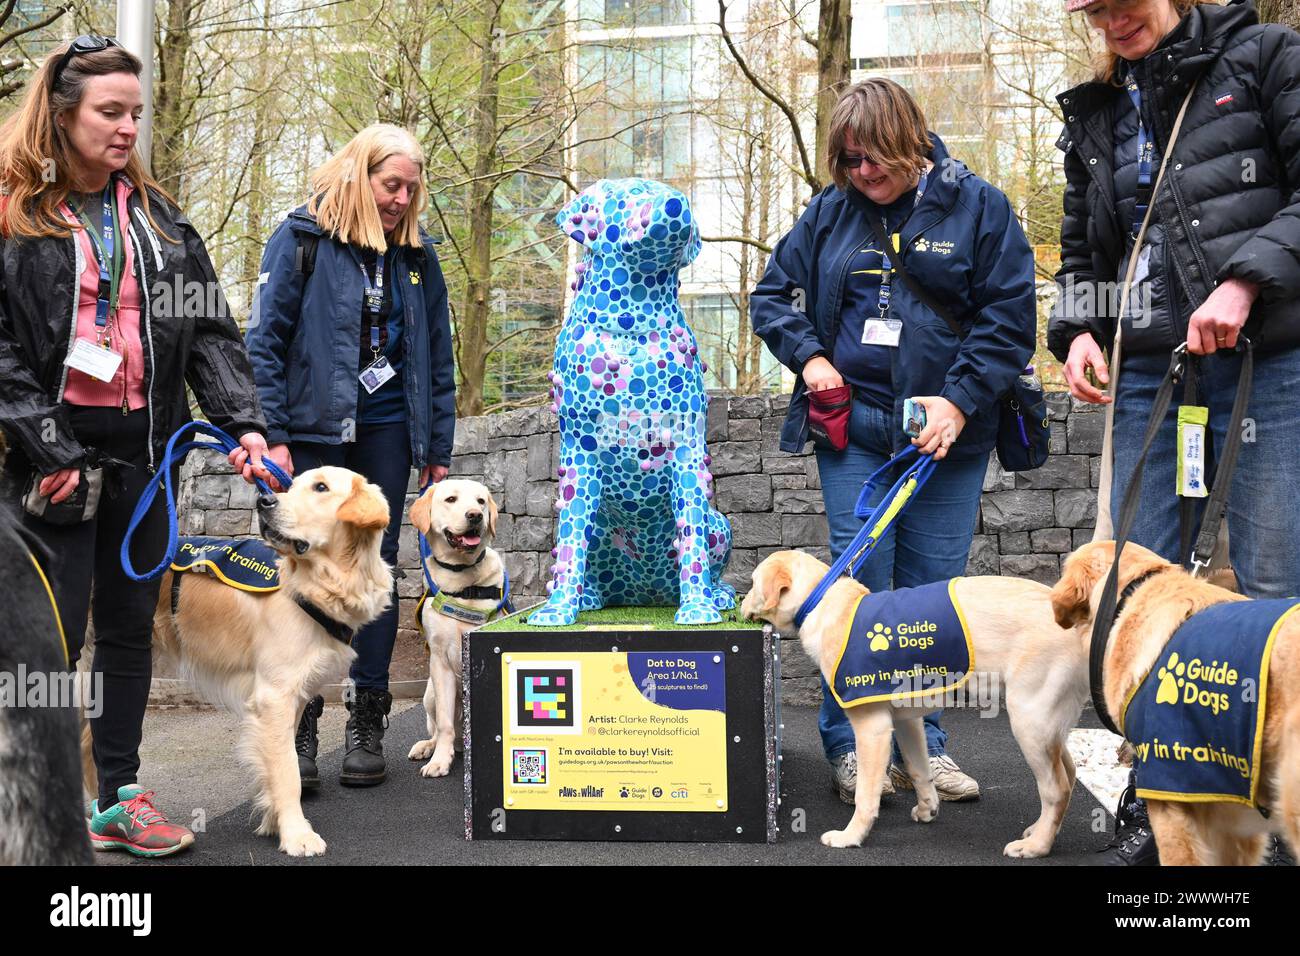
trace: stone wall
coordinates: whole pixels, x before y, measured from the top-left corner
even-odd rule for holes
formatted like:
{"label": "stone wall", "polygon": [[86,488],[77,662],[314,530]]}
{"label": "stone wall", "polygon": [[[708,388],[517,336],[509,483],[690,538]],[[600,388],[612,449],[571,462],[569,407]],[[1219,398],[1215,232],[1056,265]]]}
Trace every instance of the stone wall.
{"label": "stone wall", "polygon": [[[829,562],[828,537],[815,455],[786,455],[777,446],[789,396],[716,397],[710,403],[707,432],[715,481],[715,504],[731,521],[734,549],[725,578],[743,594],[754,566],[770,553],[785,548],[801,548]],[[968,569],[969,574],[1008,574],[1054,583],[1065,555],[1091,537],[1104,417],[1097,407],[1074,404],[1065,393],[1049,394],[1052,456],[1043,468],[1019,476],[1000,471],[995,456],[990,462]],[[500,509],[495,547],[504,554],[517,607],[543,600],[553,544],[558,438],[555,415],[539,407],[458,421],[451,476],[479,479],[492,491]],[[183,473],[180,507],[182,533],[233,536],[256,533],[255,489],[230,475],[223,455],[192,456]],[[399,559],[401,610],[392,678],[421,680],[426,670],[413,613],[423,587],[414,528],[403,526]],[[800,650],[791,643],[783,657],[785,699],[795,703],[815,700],[818,692],[815,670]],[[414,476],[407,495],[408,508],[416,493]]]}

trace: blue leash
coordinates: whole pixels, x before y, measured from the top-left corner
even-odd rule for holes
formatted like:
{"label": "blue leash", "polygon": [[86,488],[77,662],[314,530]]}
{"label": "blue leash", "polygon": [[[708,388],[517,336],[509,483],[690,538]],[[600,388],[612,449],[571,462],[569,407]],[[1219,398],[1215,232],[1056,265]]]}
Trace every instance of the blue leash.
{"label": "blue leash", "polygon": [[[173,563],[178,545],[177,516],[171,474],[172,467],[184,459],[190,451],[196,449],[219,450],[228,453],[239,447],[238,442],[218,427],[203,421],[191,421],[180,427],[169,439],[161,466],[155,476],[144,489],[132,515],[121,545],[120,560],[124,573],[133,581],[149,581],[158,577]],[[165,489],[168,519],[168,542],[162,561],[150,571],[143,573],[137,572],[131,562],[129,554],[131,540],[139,525],[151,508],[160,486]],[[268,458],[263,458],[263,465],[286,491],[293,480]],[[215,443],[192,439],[177,447],[178,440],[188,432],[201,432],[215,438]],[[269,485],[258,477],[256,484],[265,495],[275,493]]]}
{"label": "blue leash", "polygon": [[[864,524],[848,547],[843,552],[795,614],[794,621],[796,628],[801,627],[806,616],[814,610],[828,591],[847,569],[855,576],[864,560],[871,554],[894,520],[907,507],[938,465],[931,455],[920,455],[916,446],[910,446],[894,456],[871,475],[863,485],[855,506],[855,516],[864,520]],[[879,477],[914,453],[917,459],[894,484],[873,510],[868,503]]]}
{"label": "blue leash", "polygon": [[[417,531],[417,541],[421,562],[422,571],[430,597],[440,593],[440,589],[431,576],[428,566],[429,560],[433,559],[432,551],[424,534]],[[509,577],[504,562],[502,562],[503,583],[501,601],[494,610],[493,614],[505,609],[507,613],[515,613],[509,598]],[[434,483],[428,482],[421,488],[417,497],[423,495]]]}

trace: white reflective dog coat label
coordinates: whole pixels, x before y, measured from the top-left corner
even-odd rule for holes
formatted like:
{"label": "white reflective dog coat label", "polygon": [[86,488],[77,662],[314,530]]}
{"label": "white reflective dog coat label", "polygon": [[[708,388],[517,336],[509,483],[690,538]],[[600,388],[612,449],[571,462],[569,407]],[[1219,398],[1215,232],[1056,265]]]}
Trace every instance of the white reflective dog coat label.
{"label": "white reflective dog coat label", "polygon": [[913,588],[903,588],[865,595],[856,603],[835,670],[832,691],[842,708],[884,700],[905,700],[961,687],[976,664],[969,631],[952,589],[957,578]]}
{"label": "white reflective dog coat label", "polygon": [[204,537],[181,537],[171,568],[179,572],[209,572],[229,586],[245,591],[266,592],[278,590],[280,586],[276,551],[260,539],[227,539]]}
{"label": "white reflective dog coat label", "polygon": [[1262,747],[1269,660],[1274,640],[1284,621],[1300,607],[1295,598],[1220,603],[1191,616],[1172,636],[1151,669],[1126,702],[1119,721],[1135,752],[1137,794],[1144,798],[1183,802],[1235,802],[1257,807],[1260,756]]}

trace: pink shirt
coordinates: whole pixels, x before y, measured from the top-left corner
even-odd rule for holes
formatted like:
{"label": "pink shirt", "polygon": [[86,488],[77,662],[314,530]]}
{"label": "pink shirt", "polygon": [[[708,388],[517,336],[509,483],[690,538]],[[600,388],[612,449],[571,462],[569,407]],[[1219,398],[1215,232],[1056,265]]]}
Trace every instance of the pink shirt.
{"label": "pink shirt", "polygon": [[[129,223],[127,198],[133,190],[130,184],[120,177],[116,184],[116,213],[121,231],[125,267],[121,279],[113,349],[125,357],[111,382],[102,382],[69,367],[63,401],[73,405],[122,407],[124,400],[131,411],[146,407],[147,401],[144,379],[143,349],[141,335],[141,289],[135,272],[136,262],[127,227]],[[76,337],[96,341],[98,337],[95,319],[99,285],[99,267],[95,248],[86,230],[81,228],[74,235],[80,244],[84,267],[80,277]],[[62,212],[71,221],[80,221],[65,203]]]}

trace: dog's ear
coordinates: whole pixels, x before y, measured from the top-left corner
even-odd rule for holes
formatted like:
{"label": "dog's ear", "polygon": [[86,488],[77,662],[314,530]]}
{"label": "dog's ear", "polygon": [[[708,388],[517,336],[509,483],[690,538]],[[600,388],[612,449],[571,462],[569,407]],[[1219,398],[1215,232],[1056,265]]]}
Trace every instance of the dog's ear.
{"label": "dog's ear", "polygon": [[759,586],[762,599],[760,610],[767,612],[775,609],[785,591],[789,590],[792,585],[792,577],[788,565],[781,562],[774,562],[770,568],[762,569],[755,582]]}
{"label": "dog's ear", "polygon": [[1090,596],[1099,579],[1108,571],[1113,549],[1102,548],[1101,543],[1089,543],[1068,558],[1061,578],[1051,591],[1051,601],[1057,625],[1068,629],[1088,620],[1090,616]]}
{"label": "dog's ear", "polygon": [[487,530],[489,538],[494,538],[496,533],[496,529],[499,510],[498,506],[493,495],[489,491],[487,506],[488,510],[487,525]]}
{"label": "dog's ear", "polygon": [[412,524],[422,535],[427,535],[431,526],[431,505],[434,488],[431,487],[419,496],[409,509],[409,516]]}
{"label": "dog's ear", "polygon": [[353,475],[351,494],[340,507],[337,513],[337,519],[360,529],[383,529],[387,527],[390,518],[388,505],[379,493],[367,487],[367,483],[361,475]]}

